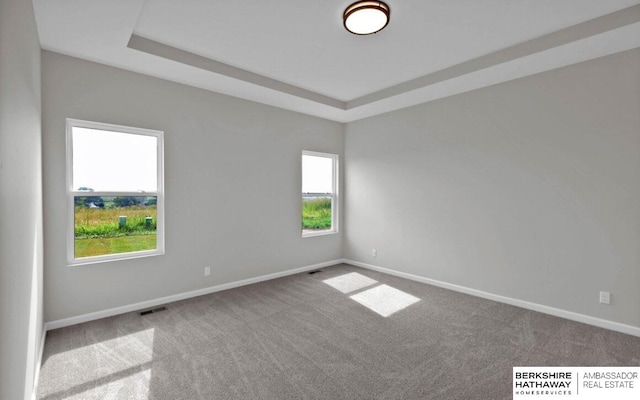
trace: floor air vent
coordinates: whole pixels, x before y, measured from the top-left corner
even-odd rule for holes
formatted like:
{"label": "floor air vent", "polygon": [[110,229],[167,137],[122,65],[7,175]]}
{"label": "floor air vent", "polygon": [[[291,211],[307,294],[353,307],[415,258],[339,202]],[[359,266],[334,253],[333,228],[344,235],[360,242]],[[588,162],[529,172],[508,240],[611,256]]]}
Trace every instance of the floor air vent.
{"label": "floor air vent", "polygon": [[308,274],[313,274],[323,272],[319,270],[316,270],[308,272]]}
{"label": "floor air vent", "polygon": [[160,307],[153,309],[147,310],[139,312],[139,315],[142,316],[167,310],[167,308],[163,306],[164,307]]}

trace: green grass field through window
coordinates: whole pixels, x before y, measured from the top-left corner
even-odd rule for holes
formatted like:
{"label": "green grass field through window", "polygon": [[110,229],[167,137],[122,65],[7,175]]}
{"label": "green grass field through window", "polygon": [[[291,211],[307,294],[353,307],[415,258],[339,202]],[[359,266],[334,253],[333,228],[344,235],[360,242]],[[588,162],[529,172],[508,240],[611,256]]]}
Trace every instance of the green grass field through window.
{"label": "green grass field through window", "polygon": [[98,207],[95,202],[86,203],[82,201],[78,201],[75,207],[74,218],[74,252],[75,258],[81,258],[104,255],[117,254],[157,249],[157,211],[155,203],[149,199],[155,200],[155,197],[134,197],[127,201],[117,198],[101,198]]}
{"label": "green grass field through window", "polygon": [[332,228],[332,198],[303,198],[302,215],[302,230],[327,230]]}
{"label": "green grass field through window", "polygon": [[79,239],[75,239],[75,257],[80,258],[104,255],[134,252],[136,251],[153,250],[157,248],[157,235],[141,235],[103,238]]}

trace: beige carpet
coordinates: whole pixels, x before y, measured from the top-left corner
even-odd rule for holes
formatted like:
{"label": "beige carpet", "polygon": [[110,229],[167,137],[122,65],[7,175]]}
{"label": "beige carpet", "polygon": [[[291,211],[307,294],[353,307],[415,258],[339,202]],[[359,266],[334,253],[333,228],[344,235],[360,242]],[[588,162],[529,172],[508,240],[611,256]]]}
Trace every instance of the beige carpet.
{"label": "beige carpet", "polygon": [[47,335],[38,391],[38,399],[367,399],[511,399],[512,366],[605,366],[640,365],[640,338],[614,332],[346,265],[338,265],[314,274],[305,273],[170,304],[165,311],[142,316],[131,313],[51,331]]}

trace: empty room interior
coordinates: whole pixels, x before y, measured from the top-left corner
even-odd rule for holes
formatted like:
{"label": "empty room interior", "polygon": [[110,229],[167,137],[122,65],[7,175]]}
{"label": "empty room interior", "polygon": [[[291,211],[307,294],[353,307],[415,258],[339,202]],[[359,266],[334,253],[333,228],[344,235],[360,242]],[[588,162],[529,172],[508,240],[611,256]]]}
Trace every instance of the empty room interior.
{"label": "empty room interior", "polygon": [[512,399],[515,367],[640,367],[640,0],[509,1],[426,0],[342,1],[1,0],[0,11],[0,399]]}

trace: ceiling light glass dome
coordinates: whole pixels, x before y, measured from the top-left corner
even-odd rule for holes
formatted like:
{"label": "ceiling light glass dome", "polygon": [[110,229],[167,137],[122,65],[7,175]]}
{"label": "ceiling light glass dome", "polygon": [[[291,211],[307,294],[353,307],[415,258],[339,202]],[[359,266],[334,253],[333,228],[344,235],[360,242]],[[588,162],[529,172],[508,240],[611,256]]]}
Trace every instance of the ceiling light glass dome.
{"label": "ceiling light glass dome", "polygon": [[358,1],[345,9],[343,16],[344,27],[350,32],[359,35],[366,35],[378,32],[384,28],[389,23],[390,11],[389,6],[382,2],[376,1]]}

